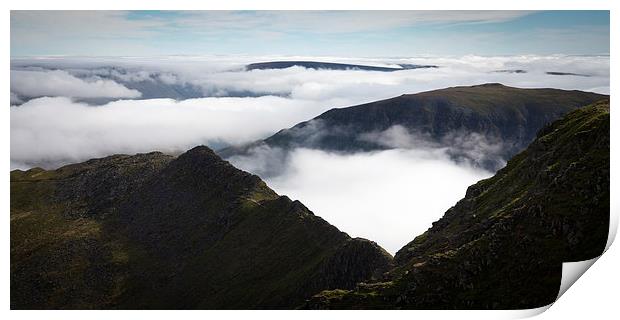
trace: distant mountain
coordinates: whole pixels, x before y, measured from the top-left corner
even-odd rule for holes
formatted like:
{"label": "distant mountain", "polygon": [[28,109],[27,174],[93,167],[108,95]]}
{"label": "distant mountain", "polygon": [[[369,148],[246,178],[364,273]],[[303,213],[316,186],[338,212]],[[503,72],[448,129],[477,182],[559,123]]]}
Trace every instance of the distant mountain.
{"label": "distant mountain", "polygon": [[402,248],[395,256],[396,267],[381,282],[371,281],[359,284],[355,290],[339,290],[327,291],[315,296],[306,304],[306,308],[363,309],[403,308],[408,309],[516,309],[540,307],[555,301],[559,291],[562,273],[562,262],[580,261],[594,258],[602,254],[608,237],[610,201],[610,129],[609,102],[605,101],[574,111],[540,131],[537,138],[526,150],[512,158],[494,177],[479,182],[468,188],[465,198],[460,201],[427,231]]}
{"label": "distant mountain", "polygon": [[432,65],[399,64],[398,67],[385,67],[362,65],[323,62],[309,61],[274,61],[272,62],[268,62],[254,63],[246,65],[245,69],[249,71],[254,70],[277,69],[284,69],[296,66],[311,69],[340,70],[358,70],[371,71],[390,72],[424,68],[438,68],[438,66]]}
{"label": "distant mountain", "polygon": [[300,123],[291,128],[282,130],[268,138],[248,145],[228,148],[218,151],[221,156],[228,158],[238,155],[250,154],[255,147],[278,148],[288,150],[299,147],[341,152],[353,152],[379,150],[401,147],[413,148],[430,146],[445,148],[456,161],[469,161],[481,167],[494,171],[502,167],[506,160],[525,148],[535,137],[538,130],[569,112],[583,106],[608,97],[603,95],[588,92],[553,89],[521,89],[493,83],[466,87],[455,87],[413,94],[407,94],[388,99],[345,108],[332,109],[311,120]]}
{"label": "distant mountain", "polygon": [[278,195],[256,176],[237,169],[205,147],[197,147],[176,158],[157,152],[132,156],[117,155],[66,166],[55,170],[35,169],[11,172],[11,309],[168,309],[293,308],[312,295],[326,289],[353,287],[362,280],[379,277],[392,263],[392,257],[373,242],[360,238],[353,239],[311,212],[301,203]]}
{"label": "distant mountain", "polygon": [[498,73],[506,73],[519,74],[523,74],[527,73],[527,70],[521,69],[503,69],[499,70],[496,70],[493,72]]}
{"label": "distant mountain", "polygon": [[587,77],[591,77],[591,75],[585,74],[574,73],[566,72],[560,72],[550,71],[545,73],[548,75],[565,76],[574,76]]}
{"label": "distant mountain", "polygon": [[[267,95],[274,95],[274,93],[268,92],[263,93],[246,90],[227,90],[223,91],[216,88],[207,89],[201,86],[185,80],[176,74],[168,72],[153,71],[149,71],[115,66],[86,69],[56,68],[39,66],[35,65],[29,66],[15,65],[12,70],[25,70],[44,71],[63,70],[76,77],[87,81],[91,81],[95,79],[100,79],[111,80],[131,90],[138,90],[141,94],[139,99],[158,99],[162,98],[180,100],[208,97],[217,97],[221,96],[234,97],[255,97]],[[101,97],[99,98],[75,98],[75,100],[95,105],[100,105],[121,99],[116,97]],[[28,96],[20,94],[11,91],[11,105],[20,105],[30,100],[42,97],[40,96]]]}

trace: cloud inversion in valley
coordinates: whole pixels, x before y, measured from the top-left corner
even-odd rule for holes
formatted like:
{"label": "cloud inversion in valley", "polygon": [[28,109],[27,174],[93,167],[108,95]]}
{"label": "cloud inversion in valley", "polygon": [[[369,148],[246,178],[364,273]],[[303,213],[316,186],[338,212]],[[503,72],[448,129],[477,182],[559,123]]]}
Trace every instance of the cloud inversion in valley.
{"label": "cloud inversion in valley", "polygon": [[[156,150],[176,154],[202,143],[217,149],[231,145],[240,145],[264,138],[335,107],[345,107],[399,95],[452,86],[496,82],[519,87],[552,87],[609,93],[609,56],[525,56],[493,57],[471,56],[453,57],[433,56],[410,58],[252,57],[88,58],[13,59],[12,63],[11,94],[11,167],[24,169],[36,166],[51,167],[119,153],[131,154]],[[490,156],[498,146],[486,137],[452,137],[453,150],[426,144],[410,132],[395,127],[383,132],[371,132],[358,138],[369,139],[395,149],[381,152],[353,154],[332,154],[317,150],[299,149],[287,154],[274,150],[258,150],[249,157],[230,159],[236,166],[261,175],[274,190],[300,200],[316,213],[351,235],[373,239],[393,253],[408,240],[424,231],[463,195],[466,187],[492,174],[450,157],[455,152],[468,152],[469,157]],[[277,70],[242,70],[245,64],[279,59],[329,61],[381,66],[393,66],[404,63],[437,65],[439,68],[381,72],[350,70],[316,70],[299,67]],[[173,99],[148,99],[151,95],[163,93]],[[587,75],[583,76],[547,74],[555,71]]]}

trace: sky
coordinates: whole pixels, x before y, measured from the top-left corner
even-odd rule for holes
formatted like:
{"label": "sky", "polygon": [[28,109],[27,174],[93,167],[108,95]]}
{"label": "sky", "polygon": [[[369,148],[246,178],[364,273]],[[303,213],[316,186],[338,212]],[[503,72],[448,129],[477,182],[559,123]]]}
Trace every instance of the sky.
{"label": "sky", "polygon": [[452,55],[476,54],[481,55],[552,54],[609,54],[609,11],[603,11],[314,11],[31,11],[11,11],[11,57],[56,55],[91,56],[129,56],[231,54],[262,55],[270,54],[289,55],[321,55],[387,57],[431,54]]}

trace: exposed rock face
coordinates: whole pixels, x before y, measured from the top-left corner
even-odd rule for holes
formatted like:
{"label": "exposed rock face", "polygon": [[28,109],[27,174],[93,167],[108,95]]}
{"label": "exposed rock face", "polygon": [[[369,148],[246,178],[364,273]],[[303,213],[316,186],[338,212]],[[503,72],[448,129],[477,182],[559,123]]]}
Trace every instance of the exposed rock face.
{"label": "exposed rock face", "polygon": [[522,89],[504,86],[500,84],[486,84],[468,87],[457,87],[406,95],[346,108],[332,109],[313,119],[283,130],[268,138],[243,147],[225,149],[217,152],[225,158],[249,152],[256,146],[265,146],[287,150],[298,147],[344,152],[369,151],[401,147],[398,137],[390,137],[391,129],[400,129],[401,133],[413,136],[411,148],[429,145],[449,148],[450,155],[457,161],[470,161],[474,164],[493,171],[502,167],[508,159],[525,148],[535,137],[538,130],[558,119],[568,112],[607,97],[593,93],[552,89]]}
{"label": "exposed rock face", "polygon": [[559,291],[562,263],[590,259],[602,254],[607,240],[609,224],[609,140],[609,102],[601,102],[572,112],[540,131],[536,140],[524,151],[513,158],[493,177],[479,182],[468,188],[466,195],[426,232],[402,248],[395,256],[396,267],[390,271],[382,282],[361,284],[354,290],[337,290],[324,292],[314,297],[305,306],[309,308],[409,308],[433,309],[437,308],[508,309],[532,308],[546,305],[554,301]]}
{"label": "exposed rock face", "polygon": [[357,282],[381,276],[392,264],[392,257],[375,244],[364,239],[353,239],[311,212],[301,203],[276,194],[258,177],[234,168],[206,147],[197,147],[176,158],[159,153],[106,157],[47,171],[40,169],[11,172],[11,309],[78,308],[182,309],[187,308],[294,308],[312,295],[326,289],[353,288]]}

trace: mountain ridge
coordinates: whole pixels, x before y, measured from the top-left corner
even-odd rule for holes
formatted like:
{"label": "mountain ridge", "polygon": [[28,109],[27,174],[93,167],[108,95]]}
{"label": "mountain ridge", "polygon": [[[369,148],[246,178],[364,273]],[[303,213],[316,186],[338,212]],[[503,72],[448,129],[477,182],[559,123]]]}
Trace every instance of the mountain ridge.
{"label": "mountain ridge", "polygon": [[56,170],[35,169],[11,171],[11,309],[109,309],[292,308],[302,303],[305,298],[326,288],[351,287],[364,279],[378,277],[391,265],[392,256],[372,241],[350,237],[314,214],[299,202],[276,194],[258,177],[235,168],[206,147],[199,146],[175,158],[158,152],[132,156],[117,155],[62,167]]}
{"label": "mountain ridge", "polygon": [[[429,145],[436,147],[448,147],[451,158],[458,162],[467,161],[493,172],[501,168],[509,158],[526,147],[535,137],[537,131],[566,113],[609,96],[575,90],[571,91],[556,89],[523,89],[510,87],[497,83],[480,85],[453,87],[414,94],[406,94],[391,98],[349,107],[331,109],[310,120],[302,122],[290,128],[281,130],[269,137],[246,145],[218,150],[218,154],[227,159],[251,154],[255,147],[279,148],[286,151],[299,147],[346,153],[391,149],[400,146],[391,145],[390,130],[398,129],[416,143],[413,147]],[[469,148],[482,148],[483,159],[477,159],[477,155],[468,154],[467,149],[459,145],[465,145]]]}

